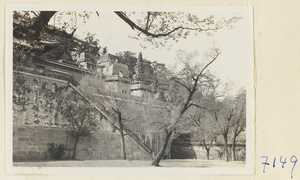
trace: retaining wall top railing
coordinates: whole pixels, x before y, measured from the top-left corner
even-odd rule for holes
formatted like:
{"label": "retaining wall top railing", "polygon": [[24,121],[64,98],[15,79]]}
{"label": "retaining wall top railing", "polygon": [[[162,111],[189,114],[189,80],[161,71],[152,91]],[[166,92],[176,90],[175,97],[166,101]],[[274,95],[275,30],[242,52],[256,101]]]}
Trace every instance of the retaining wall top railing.
{"label": "retaining wall top railing", "polygon": [[14,67],[15,72],[16,71],[25,72],[37,75],[44,76],[56,79],[63,80],[64,80],[76,86],[77,85],[79,85],[79,82],[69,73],[61,71],[55,70],[51,70],[43,68],[36,68],[28,66],[21,66],[19,67]]}

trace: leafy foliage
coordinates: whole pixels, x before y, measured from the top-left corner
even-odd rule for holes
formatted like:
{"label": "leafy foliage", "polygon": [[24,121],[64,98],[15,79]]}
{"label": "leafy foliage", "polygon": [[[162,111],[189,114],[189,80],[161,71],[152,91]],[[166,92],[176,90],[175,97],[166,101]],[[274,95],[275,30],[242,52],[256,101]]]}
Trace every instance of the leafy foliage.
{"label": "leafy foliage", "polygon": [[135,69],[134,68],[137,62],[136,53],[135,53],[128,51],[122,51],[124,52],[120,52],[116,55],[120,57],[121,61],[120,63],[126,64],[128,67],[129,73],[129,77],[132,78],[135,73]]}
{"label": "leafy foliage", "polygon": [[74,139],[73,157],[71,158],[75,159],[76,155],[76,151],[78,142],[85,139],[91,139],[93,134],[97,129],[99,121],[99,115],[98,118],[96,114],[94,111],[93,107],[88,104],[88,103],[84,101],[84,99],[75,92],[70,90],[65,92],[64,96],[63,104],[61,110],[63,118],[67,120],[68,121],[68,125],[69,133]]}
{"label": "leafy foliage", "polygon": [[143,40],[146,42],[150,42],[156,46],[164,46],[167,42],[171,40],[177,42],[182,38],[185,39],[192,33],[198,34],[204,32],[209,36],[220,29],[225,27],[230,28],[234,28],[234,24],[240,20],[241,20],[241,17],[234,16],[228,19],[222,18],[218,20],[213,15],[203,18],[199,17],[199,15],[191,13],[179,12],[168,12],[150,11],[145,12],[115,12],[116,14],[134,29],[136,30],[137,34],[134,38]]}
{"label": "leafy foliage", "polygon": [[[75,61],[76,63],[80,63],[78,57],[85,52],[87,61],[94,63],[94,59],[100,55],[99,52],[101,48],[99,45],[99,40],[95,39],[93,34],[88,33],[85,41],[72,37],[77,28],[76,25],[72,25],[62,17],[74,15],[76,18],[78,13],[80,17],[84,19],[88,18],[89,14],[88,12],[67,12],[45,11],[14,11],[13,13],[14,22],[13,26],[14,38],[14,44],[13,48],[14,52],[14,66],[22,63],[24,64],[25,60],[29,59],[35,56],[40,56],[47,59],[54,60],[59,60],[63,59],[69,61]],[[55,19],[56,25],[52,26],[47,23],[52,19]],[[77,19],[71,18],[71,23],[77,22]],[[67,31],[71,28],[72,32]]]}
{"label": "leafy foliage", "polygon": [[[196,14],[180,12],[160,12],[156,11],[138,12],[129,12],[115,11],[115,14],[119,17],[134,30],[136,30],[137,34],[134,38],[144,40],[145,42],[149,42],[157,46],[164,46],[168,40],[172,40],[176,42],[181,38],[187,38],[193,31],[195,34],[205,32],[208,36],[220,29],[225,27],[230,28],[234,28],[234,24],[239,21],[242,17],[234,16],[227,19],[223,18],[216,20],[214,16],[210,16],[203,18]],[[45,11],[35,12],[31,11],[22,13],[27,17],[32,19],[33,23],[27,25],[29,30],[31,31],[35,38],[39,38],[41,29],[39,26],[33,27],[38,24],[43,26],[42,27],[52,33],[47,26],[50,19],[53,19],[54,27],[59,29],[61,33],[55,33],[67,37],[75,32],[81,22],[85,23],[88,18],[94,13],[85,11],[81,12],[69,11]],[[19,34],[24,34],[25,31],[21,30]],[[17,18],[23,17],[16,15],[13,16]],[[99,16],[99,12],[95,13]]]}
{"label": "leafy foliage", "polygon": [[83,138],[88,137],[96,130],[98,124],[97,123],[97,118],[96,114],[93,110],[93,107],[92,107],[87,103],[78,95],[73,91],[67,91],[64,96],[64,99],[61,111],[62,111],[63,118],[64,118],[69,122],[68,127],[71,132],[69,133],[75,137]]}

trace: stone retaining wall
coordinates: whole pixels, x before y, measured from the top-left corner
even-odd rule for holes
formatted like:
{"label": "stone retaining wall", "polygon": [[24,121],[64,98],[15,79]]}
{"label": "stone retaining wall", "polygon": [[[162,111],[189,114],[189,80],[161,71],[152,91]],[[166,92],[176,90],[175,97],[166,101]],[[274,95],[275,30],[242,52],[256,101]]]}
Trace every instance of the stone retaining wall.
{"label": "stone retaining wall", "polygon": [[[55,128],[35,126],[27,126],[25,125],[21,126],[15,125],[13,129],[13,161],[21,161],[42,160],[53,159],[50,149],[58,149],[59,146],[63,147],[63,154],[60,159],[71,159],[73,152],[74,139],[68,134],[66,129]],[[77,148],[76,155],[75,159],[84,160],[114,159],[120,159],[120,155],[121,151],[119,134],[116,130],[116,132],[100,132],[94,133],[91,139],[79,141]],[[126,138],[126,151],[128,159],[138,160],[141,159],[150,159],[150,157],[134,143],[130,140]]]}
{"label": "stone retaining wall", "polygon": [[[172,145],[171,148],[171,158],[174,159],[207,159],[207,156],[205,148],[200,145],[192,145],[188,146],[184,145]],[[210,153],[209,158],[212,160],[221,160],[225,158],[224,155],[224,145],[213,145],[210,150],[209,153]],[[237,160],[241,161],[245,161],[246,155],[246,147],[244,146],[237,146],[236,149],[236,156]],[[229,145],[228,149],[229,155],[229,159],[231,159],[230,157],[232,156],[231,145]]]}

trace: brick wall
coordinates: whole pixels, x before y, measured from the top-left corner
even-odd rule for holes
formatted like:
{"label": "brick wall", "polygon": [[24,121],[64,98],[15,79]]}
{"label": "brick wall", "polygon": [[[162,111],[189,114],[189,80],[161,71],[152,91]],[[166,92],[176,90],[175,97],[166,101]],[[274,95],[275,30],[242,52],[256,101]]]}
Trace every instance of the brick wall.
{"label": "brick wall", "polygon": [[[61,159],[71,159],[73,152],[74,139],[68,134],[66,129],[58,128],[42,127],[38,126],[14,125],[13,130],[13,157],[14,161],[19,161],[42,160],[53,159],[49,150],[52,147],[57,147],[60,145],[64,147],[64,153]],[[79,141],[78,144],[75,158],[81,160],[89,160],[112,159],[120,159],[120,155],[121,151],[119,133],[117,132],[97,132],[92,135],[92,138],[84,140]],[[130,140],[126,138],[125,142],[126,148],[127,158],[134,160],[146,159],[150,159],[150,157],[134,143]]]}
{"label": "brick wall", "polygon": [[[65,145],[66,149],[71,145],[72,140],[66,135],[66,131],[62,129],[32,126],[22,126],[14,125],[13,130],[13,159],[18,161],[19,160],[32,160],[47,159],[51,159],[50,155],[48,151],[51,145],[58,145],[62,144]],[[66,152],[65,156],[62,158],[67,159],[70,152]]]}

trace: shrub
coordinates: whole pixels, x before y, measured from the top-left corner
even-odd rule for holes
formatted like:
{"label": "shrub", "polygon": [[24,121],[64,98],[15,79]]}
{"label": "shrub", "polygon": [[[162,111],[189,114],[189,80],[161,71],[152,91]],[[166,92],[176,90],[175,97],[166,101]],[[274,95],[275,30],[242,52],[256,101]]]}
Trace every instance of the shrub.
{"label": "shrub", "polygon": [[60,144],[59,146],[52,144],[50,148],[48,150],[49,153],[52,160],[53,159],[58,160],[62,158],[62,157],[65,153],[65,150],[64,145]]}

